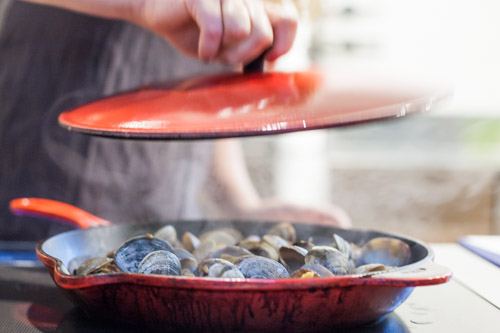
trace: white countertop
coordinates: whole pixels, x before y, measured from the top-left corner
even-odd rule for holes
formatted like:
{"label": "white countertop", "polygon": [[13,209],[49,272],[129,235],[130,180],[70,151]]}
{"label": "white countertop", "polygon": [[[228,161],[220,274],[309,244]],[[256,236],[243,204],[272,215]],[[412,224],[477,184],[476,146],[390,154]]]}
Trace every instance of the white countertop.
{"label": "white countertop", "polygon": [[470,289],[498,308],[500,309],[500,268],[463,247],[457,244],[430,244],[435,252],[435,262],[449,267],[453,272],[453,279]]}
{"label": "white countertop", "polygon": [[435,262],[447,266],[452,270],[454,275],[448,283],[432,286],[416,287],[410,297],[394,312],[402,323],[403,331],[408,332],[436,333],[447,332],[459,332],[496,333],[500,332],[500,268],[478,256],[457,244],[430,244],[435,252]]}

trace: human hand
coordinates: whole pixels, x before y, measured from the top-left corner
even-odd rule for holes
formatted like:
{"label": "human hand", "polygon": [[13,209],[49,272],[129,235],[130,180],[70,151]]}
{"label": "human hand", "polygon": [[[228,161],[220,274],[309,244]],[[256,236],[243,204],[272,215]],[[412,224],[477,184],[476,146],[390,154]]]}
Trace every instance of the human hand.
{"label": "human hand", "polygon": [[142,0],[136,11],[133,21],[163,37],[182,52],[190,56],[196,57],[204,61],[219,62],[235,65],[247,64],[267,50],[265,59],[272,62],[291,49],[297,28],[297,14],[294,8],[273,3],[267,3],[260,0]]}
{"label": "human hand", "polygon": [[344,210],[337,206],[333,205],[329,205],[325,207],[317,208],[307,207],[295,205],[273,200],[262,201],[260,205],[244,212],[242,217],[253,220],[266,221],[277,221],[298,222],[311,223],[348,228],[352,226],[350,218]]}

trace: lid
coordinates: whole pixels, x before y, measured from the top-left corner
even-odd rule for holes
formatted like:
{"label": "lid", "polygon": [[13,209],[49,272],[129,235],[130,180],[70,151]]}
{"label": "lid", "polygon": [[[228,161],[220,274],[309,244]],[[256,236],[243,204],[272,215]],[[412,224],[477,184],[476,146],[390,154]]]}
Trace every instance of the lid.
{"label": "lid", "polygon": [[435,102],[447,95],[441,91],[409,87],[400,81],[372,79],[362,75],[353,76],[331,73],[324,75],[319,71],[312,70],[302,72],[286,73],[278,72],[239,74],[229,74],[197,78],[145,87],[94,102],[63,113],[59,117],[60,125],[70,130],[94,135],[127,138],[148,139],[200,139],[264,135],[333,127],[406,115],[410,113],[430,110]]}

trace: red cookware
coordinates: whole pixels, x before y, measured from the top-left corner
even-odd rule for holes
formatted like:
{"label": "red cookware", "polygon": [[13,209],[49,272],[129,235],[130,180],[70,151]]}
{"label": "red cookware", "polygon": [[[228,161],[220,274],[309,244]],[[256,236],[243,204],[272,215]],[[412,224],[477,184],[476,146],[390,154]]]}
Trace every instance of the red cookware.
{"label": "red cookware", "polygon": [[[372,238],[386,236],[398,238],[408,244],[411,250],[410,263],[393,271],[366,277],[341,276],[307,279],[224,279],[173,277],[135,274],[124,274],[89,276],[82,277],[69,275],[67,268],[72,260],[91,256],[104,255],[131,237],[155,231],[166,224],[172,224],[179,234],[189,231],[195,234],[218,227],[233,227],[247,234],[264,234],[271,226],[272,222],[228,221],[173,221],[140,225],[130,224],[88,228],[92,215],[84,214],[85,222],[81,223],[81,210],[65,204],[48,200],[24,198],[13,200],[10,209],[17,214],[43,215],[72,221],[86,229],[70,231],[57,235],[39,243],[36,250],[39,258],[47,267],[55,282],[68,297],[91,315],[124,324],[165,331],[187,330],[192,331],[284,331],[295,332],[330,331],[334,328],[365,324],[378,320],[392,311],[404,301],[416,286],[434,285],[446,282],[451,278],[450,270],[433,262],[433,252],[426,244],[409,238],[376,231],[347,230],[321,225],[295,223],[298,238],[306,239],[312,237],[317,244],[329,243],[334,232],[351,242],[363,243]],[[97,218],[95,225],[108,224]]]}
{"label": "red cookware", "polygon": [[99,100],[63,113],[59,116],[59,124],[68,129],[95,135],[141,139],[197,139],[264,135],[333,127],[375,120],[400,117],[413,113],[432,110],[437,102],[448,96],[448,91],[435,87],[410,85],[411,78],[395,78],[388,75],[378,76],[353,71],[311,70],[302,72],[287,73],[277,72],[262,73],[230,74],[197,78],[151,86]]}

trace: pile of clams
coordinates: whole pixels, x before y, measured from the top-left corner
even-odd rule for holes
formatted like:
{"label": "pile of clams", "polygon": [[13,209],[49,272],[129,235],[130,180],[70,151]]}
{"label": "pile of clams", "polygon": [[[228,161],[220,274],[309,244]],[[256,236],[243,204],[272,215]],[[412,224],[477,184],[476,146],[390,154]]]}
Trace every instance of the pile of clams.
{"label": "pile of clams", "polygon": [[384,237],[374,238],[363,244],[349,243],[337,234],[333,234],[331,244],[315,245],[312,239],[297,241],[294,226],[288,223],[282,223],[274,226],[263,236],[254,235],[244,238],[240,232],[234,229],[226,228],[212,230],[196,236],[187,231],[179,241],[175,228],[169,224],[154,233],[129,239],[106,257],[91,258],[76,267],[70,263],[69,271],[78,276],[101,274],[126,273],[153,274],[171,276],[223,278],[251,278],[264,279],[328,277],[342,275],[351,275],[362,276],[375,274],[408,264],[411,257],[409,245],[399,239]]}

